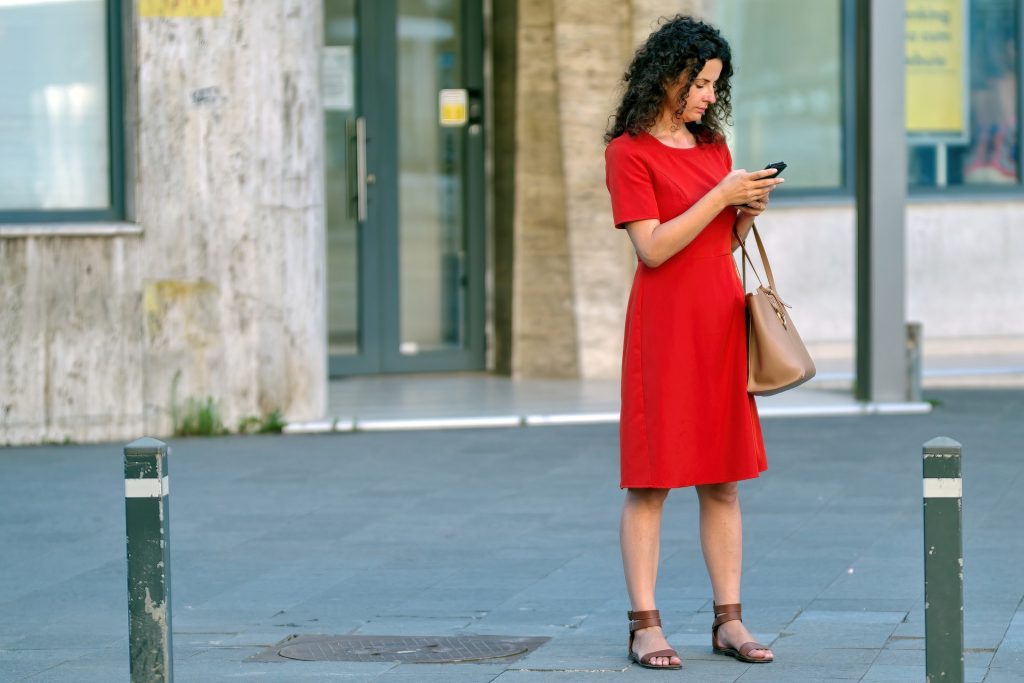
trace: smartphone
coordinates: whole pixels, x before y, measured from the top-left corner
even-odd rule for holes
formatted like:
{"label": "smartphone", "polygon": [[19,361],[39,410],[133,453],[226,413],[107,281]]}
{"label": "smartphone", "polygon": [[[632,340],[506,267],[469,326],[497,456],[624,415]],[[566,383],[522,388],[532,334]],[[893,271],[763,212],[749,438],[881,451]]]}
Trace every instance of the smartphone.
{"label": "smartphone", "polygon": [[[767,165],[764,170],[772,169],[776,169],[776,173],[772,176],[768,176],[773,178],[779,176],[787,166],[786,162],[778,161],[779,162],[774,162]],[[750,208],[749,205],[743,204],[744,207]]]}

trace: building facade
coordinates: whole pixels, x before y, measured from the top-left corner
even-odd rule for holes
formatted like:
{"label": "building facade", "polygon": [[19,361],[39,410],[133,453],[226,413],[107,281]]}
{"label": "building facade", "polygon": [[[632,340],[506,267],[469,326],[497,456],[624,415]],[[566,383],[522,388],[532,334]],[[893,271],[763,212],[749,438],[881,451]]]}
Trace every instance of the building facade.
{"label": "building facade", "polygon": [[[524,377],[612,377],[618,374],[623,318],[635,261],[627,237],[613,229],[604,181],[603,138],[631,53],[666,14],[692,13],[718,24],[735,49],[733,156],[737,167],[754,169],[783,158],[788,182],[760,223],[788,301],[796,305],[803,337],[819,349],[848,346],[854,337],[853,0],[285,0],[281,2],[76,0],[61,3],[24,1],[0,7],[1,51],[24,68],[0,77],[0,148],[5,150],[0,202],[0,443],[124,439],[171,432],[189,400],[210,398],[227,424],[279,410],[291,421],[323,416],[328,377],[378,373],[485,371]],[[1024,337],[1023,273],[1013,265],[1024,252],[1024,195],[1020,172],[1020,7],[1010,0],[906,0],[908,24],[908,104],[907,311],[931,339]],[[951,80],[927,72],[938,58],[952,60]]]}

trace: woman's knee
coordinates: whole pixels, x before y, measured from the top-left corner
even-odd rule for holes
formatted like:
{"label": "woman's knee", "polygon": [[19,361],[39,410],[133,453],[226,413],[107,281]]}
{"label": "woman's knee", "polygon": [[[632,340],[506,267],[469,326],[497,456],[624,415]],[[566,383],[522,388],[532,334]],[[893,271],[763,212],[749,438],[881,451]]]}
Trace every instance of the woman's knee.
{"label": "woman's knee", "polygon": [[698,486],[698,493],[701,500],[714,503],[732,505],[738,503],[738,486],[736,482],[728,482],[726,483]]}

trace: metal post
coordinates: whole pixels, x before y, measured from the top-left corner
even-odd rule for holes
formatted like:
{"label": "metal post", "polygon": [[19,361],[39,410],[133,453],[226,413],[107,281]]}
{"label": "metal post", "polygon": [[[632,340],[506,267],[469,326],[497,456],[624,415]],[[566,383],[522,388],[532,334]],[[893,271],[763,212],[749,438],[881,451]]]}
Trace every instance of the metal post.
{"label": "metal post", "polygon": [[132,683],[169,683],[173,682],[172,661],[169,526],[169,483],[167,465],[168,446],[161,441],[146,437],[133,442],[124,447],[124,461],[127,544],[130,670]]}
{"label": "metal post", "polygon": [[855,0],[855,187],[857,218],[856,256],[856,398],[872,401],[905,401],[907,394],[904,346],[905,266],[905,223],[907,168],[904,69],[894,67],[905,63],[905,3],[891,0]]}
{"label": "metal post", "polygon": [[906,328],[907,369],[908,375],[907,383],[908,389],[907,399],[910,402],[919,403],[923,400],[922,387],[922,361],[923,325],[919,322],[907,322]]}
{"label": "metal post", "polygon": [[926,671],[928,683],[964,683],[963,633],[963,578],[961,444],[947,437],[939,437],[923,444],[925,605]]}

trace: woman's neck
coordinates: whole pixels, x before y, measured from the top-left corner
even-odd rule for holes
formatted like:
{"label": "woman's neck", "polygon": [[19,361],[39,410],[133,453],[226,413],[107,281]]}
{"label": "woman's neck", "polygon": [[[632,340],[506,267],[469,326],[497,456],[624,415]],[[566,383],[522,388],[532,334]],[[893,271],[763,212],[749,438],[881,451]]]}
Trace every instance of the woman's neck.
{"label": "woman's neck", "polygon": [[696,146],[697,142],[693,134],[684,123],[673,118],[671,113],[663,113],[648,131],[654,137],[669,146],[687,148]]}

